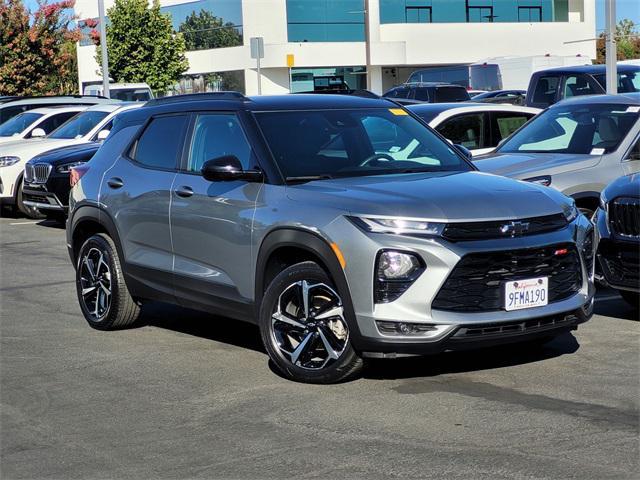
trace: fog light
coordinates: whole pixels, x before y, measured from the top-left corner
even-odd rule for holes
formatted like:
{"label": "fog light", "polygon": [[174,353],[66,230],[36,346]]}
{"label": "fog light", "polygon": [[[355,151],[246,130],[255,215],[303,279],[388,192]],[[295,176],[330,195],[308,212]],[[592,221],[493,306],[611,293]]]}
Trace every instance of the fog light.
{"label": "fog light", "polygon": [[434,325],[415,323],[400,322],[380,321],[376,321],[378,328],[381,333],[386,335],[409,336],[422,335],[428,332],[434,331],[438,329]]}
{"label": "fog light", "polygon": [[376,303],[387,303],[393,301],[402,295],[420,275],[424,271],[425,267],[421,259],[413,253],[390,250],[384,250],[379,253],[376,265],[376,269],[374,281],[374,298]]}

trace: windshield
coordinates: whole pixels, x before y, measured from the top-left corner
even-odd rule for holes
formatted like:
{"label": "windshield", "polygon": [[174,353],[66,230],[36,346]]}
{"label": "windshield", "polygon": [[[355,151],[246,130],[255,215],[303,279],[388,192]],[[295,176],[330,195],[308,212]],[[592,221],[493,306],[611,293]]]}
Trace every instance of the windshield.
{"label": "windshield", "polygon": [[607,104],[593,104],[558,107],[550,109],[537,116],[508,140],[497,150],[504,153],[527,152],[545,152],[575,154],[601,154],[611,152],[615,150],[639,117],[640,106],[634,106]]}
{"label": "windshield", "polygon": [[0,136],[7,137],[20,134],[22,132],[42,116],[44,114],[25,112],[14,117],[0,125]]}
{"label": "windshield", "polygon": [[415,172],[464,171],[472,170],[470,164],[454,151],[453,146],[444,141],[401,108],[375,109],[260,112],[255,115],[281,171],[288,180],[305,180],[305,176],[326,178],[411,173]]}
{"label": "windshield", "polygon": [[102,120],[109,114],[109,112],[99,111],[87,111],[77,115],[52,132],[49,136],[49,138],[63,139],[72,139],[81,138],[94,128]]}

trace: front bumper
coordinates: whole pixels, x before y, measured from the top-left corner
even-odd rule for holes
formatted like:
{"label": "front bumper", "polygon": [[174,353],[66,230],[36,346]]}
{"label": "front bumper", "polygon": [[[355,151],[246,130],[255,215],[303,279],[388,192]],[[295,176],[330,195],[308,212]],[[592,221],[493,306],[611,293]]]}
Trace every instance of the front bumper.
{"label": "front bumper", "polygon": [[68,176],[62,176],[58,177],[51,175],[46,183],[24,183],[23,188],[23,201],[26,205],[37,208],[41,210],[66,212],[68,208],[69,183]]}
{"label": "front bumper", "polygon": [[[374,234],[351,230],[349,235],[344,235],[346,225],[335,223],[335,235],[330,235],[340,247],[346,259],[345,272],[354,308],[355,322],[351,337],[355,349],[370,356],[377,354],[420,354],[481,347],[503,343],[510,343],[554,335],[574,328],[591,318],[595,291],[593,280],[593,262],[589,264],[582,249],[586,237],[593,232],[593,225],[581,214],[574,222],[559,230],[538,235],[477,241],[453,242],[438,238],[427,239],[396,235]],[[542,248],[559,244],[569,244],[575,246],[579,256],[580,277],[575,292],[569,296],[540,307],[513,311],[500,310],[465,312],[432,308],[434,300],[461,259],[469,254],[504,252],[513,250]],[[396,300],[388,303],[374,303],[373,284],[375,261],[378,252],[384,249],[407,251],[420,256],[426,266],[425,272]],[[381,333],[379,321],[387,322],[419,324],[430,329],[427,334],[407,335]],[[536,278],[536,271],[531,271],[520,278]],[[595,240],[590,250],[592,256],[595,249]],[[459,295],[469,295],[470,292],[461,291]],[[482,335],[468,333],[482,331]]]}

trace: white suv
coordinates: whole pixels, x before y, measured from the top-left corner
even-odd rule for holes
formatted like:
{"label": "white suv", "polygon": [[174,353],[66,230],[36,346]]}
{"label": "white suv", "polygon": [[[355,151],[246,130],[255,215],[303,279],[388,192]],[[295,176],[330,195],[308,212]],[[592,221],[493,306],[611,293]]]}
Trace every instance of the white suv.
{"label": "white suv", "polygon": [[0,125],[0,144],[14,141],[42,137],[50,133],[78,113],[87,109],[87,106],[71,106],[67,107],[50,107],[31,110],[21,113]]}
{"label": "white suv", "polygon": [[93,106],[78,114],[55,130],[49,135],[43,138],[35,138],[28,140],[18,140],[0,145],[0,205],[14,205],[24,214],[31,217],[37,216],[37,212],[22,203],[22,180],[25,163],[35,156],[56,148],[70,145],[103,140],[108,134],[112,126],[113,119],[119,112],[142,106],[142,103],[131,104],[119,103],[107,104]]}

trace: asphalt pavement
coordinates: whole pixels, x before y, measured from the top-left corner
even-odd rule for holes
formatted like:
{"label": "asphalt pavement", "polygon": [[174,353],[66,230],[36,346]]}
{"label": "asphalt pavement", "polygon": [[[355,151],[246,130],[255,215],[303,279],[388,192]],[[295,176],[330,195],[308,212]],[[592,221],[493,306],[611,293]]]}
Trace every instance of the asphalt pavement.
{"label": "asphalt pavement", "polygon": [[88,327],[79,310],[75,294],[74,273],[66,251],[63,229],[48,223],[0,217],[0,477],[4,479],[48,478],[69,479],[118,478],[377,479],[407,478],[488,479],[625,479],[640,478],[640,323],[638,315],[611,290],[599,291],[594,318],[574,333],[561,336],[541,349],[515,347],[434,356],[368,362],[361,379],[338,385],[316,386],[294,383],[281,378],[271,369],[256,327],[212,315],[159,304],[148,305],[144,311],[145,326],[118,332],[98,332]]}

